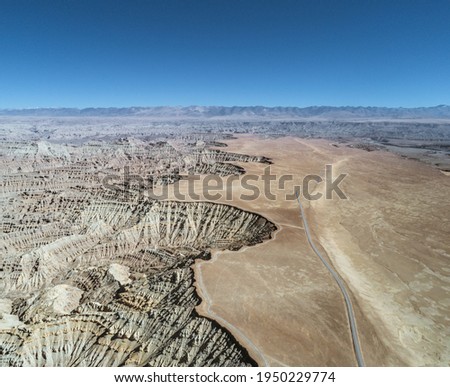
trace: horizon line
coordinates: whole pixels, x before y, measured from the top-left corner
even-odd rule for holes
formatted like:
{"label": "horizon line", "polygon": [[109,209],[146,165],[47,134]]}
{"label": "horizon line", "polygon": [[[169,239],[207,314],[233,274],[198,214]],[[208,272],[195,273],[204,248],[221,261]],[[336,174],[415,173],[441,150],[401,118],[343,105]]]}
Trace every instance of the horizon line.
{"label": "horizon line", "polygon": [[24,107],[0,107],[0,111],[25,110],[43,110],[47,109],[51,110],[66,109],[76,110],[99,109],[144,109],[167,108],[218,108],[216,107],[225,108],[266,108],[270,109],[283,108],[301,109],[316,108],[331,108],[335,109],[352,108],[364,108],[401,109],[425,109],[445,107],[450,107],[450,104],[443,104],[423,106],[411,106],[413,107],[397,106],[369,105],[306,105],[302,106],[290,105],[258,105],[260,104],[252,105],[209,105],[193,104],[191,105],[150,105],[106,106],[87,106],[83,107],[65,106],[46,106]]}

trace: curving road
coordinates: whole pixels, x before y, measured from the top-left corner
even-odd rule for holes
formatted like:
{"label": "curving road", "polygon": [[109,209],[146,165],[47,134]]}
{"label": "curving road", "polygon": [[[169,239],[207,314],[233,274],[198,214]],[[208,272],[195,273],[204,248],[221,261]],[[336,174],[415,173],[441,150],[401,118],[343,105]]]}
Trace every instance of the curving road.
{"label": "curving road", "polygon": [[313,250],[336,281],[340,289],[345,301],[348,318],[351,331],[352,340],[357,363],[360,368],[365,366],[362,354],[357,330],[356,321],[352,304],[351,299],[347,291],[344,281],[323,256],[317,248],[311,238],[310,231],[303,207],[299,197],[298,192],[296,192],[297,200],[300,208],[300,212],[308,242]]}

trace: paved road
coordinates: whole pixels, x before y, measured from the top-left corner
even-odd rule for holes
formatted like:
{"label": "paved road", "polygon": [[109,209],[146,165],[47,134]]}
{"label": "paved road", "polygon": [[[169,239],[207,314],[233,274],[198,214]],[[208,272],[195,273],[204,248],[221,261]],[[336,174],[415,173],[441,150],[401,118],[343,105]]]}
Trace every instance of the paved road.
{"label": "paved road", "polygon": [[324,265],[331,274],[337,283],[341,291],[345,301],[348,318],[350,326],[354,350],[357,362],[359,367],[363,367],[365,366],[361,350],[361,348],[357,331],[356,321],[352,304],[351,299],[348,293],[344,282],[340,276],[333,268],[329,263],[322,255],[315,245],[311,238],[310,231],[303,207],[299,197],[298,193],[296,193],[297,199],[300,209],[301,217],[303,222],[306,235],[309,243],[311,247],[316,254],[320,259]]}

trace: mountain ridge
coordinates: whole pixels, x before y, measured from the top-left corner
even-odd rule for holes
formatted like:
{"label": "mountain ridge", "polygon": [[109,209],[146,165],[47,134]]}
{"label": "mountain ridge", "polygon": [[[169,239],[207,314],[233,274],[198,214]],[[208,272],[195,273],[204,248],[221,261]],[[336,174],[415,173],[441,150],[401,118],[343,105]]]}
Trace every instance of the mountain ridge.
{"label": "mountain ridge", "polygon": [[19,116],[80,117],[104,117],[108,116],[141,117],[204,118],[204,119],[225,118],[302,118],[344,119],[361,118],[423,119],[421,118],[450,119],[450,105],[440,105],[429,107],[404,108],[400,107],[346,106],[325,106],[291,107],[277,106],[273,107],[259,106],[202,106],[192,105],[190,106],[164,106],[142,107],[127,107],[47,108],[5,109],[0,109],[0,116]]}

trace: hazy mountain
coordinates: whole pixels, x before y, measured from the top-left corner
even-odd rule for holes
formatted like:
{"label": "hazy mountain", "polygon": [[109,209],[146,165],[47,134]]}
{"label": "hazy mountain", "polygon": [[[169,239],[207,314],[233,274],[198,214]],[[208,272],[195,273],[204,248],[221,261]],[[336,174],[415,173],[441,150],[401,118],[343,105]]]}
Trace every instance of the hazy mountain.
{"label": "hazy mountain", "polygon": [[201,119],[216,118],[256,118],[291,119],[300,118],[347,119],[370,118],[401,118],[406,119],[433,118],[450,119],[450,105],[440,105],[433,107],[401,108],[371,107],[353,107],[349,106],[343,107],[318,106],[304,107],[275,107],[253,106],[199,106],[177,107],[168,106],[150,107],[106,108],[86,108],[82,109],[72,108],[45,108],[23,109],[0,109],[0,115],[7,116],[53,116],[58,117],[67,116],[81,117],[104,116],[126,116],[164,118],[197,118]]}

